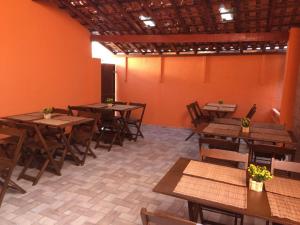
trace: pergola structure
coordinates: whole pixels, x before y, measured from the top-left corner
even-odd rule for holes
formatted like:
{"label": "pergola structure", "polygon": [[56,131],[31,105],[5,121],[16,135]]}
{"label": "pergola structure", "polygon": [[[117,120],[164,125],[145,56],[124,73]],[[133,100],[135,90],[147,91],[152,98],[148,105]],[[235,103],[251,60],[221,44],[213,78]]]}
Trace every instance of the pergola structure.
{"label": "pergola structure", "polygon": [[71,16],[80,21],[92,33],[91,38],[100,42],[115,54],[123,53],[128,54],[210,54],[234,53],[238,54],[258,52],[283,52],[287,48],[288,30],[293,26],[300,26],[300,0],[294,0],[52,0],[61,8],[67,10]]}

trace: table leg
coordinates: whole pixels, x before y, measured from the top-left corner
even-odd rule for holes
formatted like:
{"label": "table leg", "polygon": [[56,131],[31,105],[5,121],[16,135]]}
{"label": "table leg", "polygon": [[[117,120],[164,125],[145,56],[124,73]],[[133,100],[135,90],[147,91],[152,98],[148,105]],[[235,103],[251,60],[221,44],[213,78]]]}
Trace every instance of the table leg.
{"label": "table leg", "polygon": [[199,205],[190,201],[188,201],[188,205],[189,219],[194,222],[198,222],[199,212]]}

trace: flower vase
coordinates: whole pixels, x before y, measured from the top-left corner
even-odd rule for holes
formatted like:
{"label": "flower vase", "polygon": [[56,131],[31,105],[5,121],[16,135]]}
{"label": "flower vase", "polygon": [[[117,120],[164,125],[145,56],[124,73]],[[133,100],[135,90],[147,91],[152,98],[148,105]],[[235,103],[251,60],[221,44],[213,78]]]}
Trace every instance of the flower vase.
{"label": "flower vase", "polygon": [[250,178],[249,183],[249,189],[257,192],[261,192],[263,191],[263,187],[264,183],[263,182],[259,182],[255,181]]}
{"label": "flower vase", "polygon": [[49,114],[44,114],[44,119],[51,119],[51,115],[52,117],[51,113],[47,113]]}
{"label": "flower vase", "polygon": [[249,133],[250,132],[250,128],[248,127],[242,127],[242,132],[245,133]]}

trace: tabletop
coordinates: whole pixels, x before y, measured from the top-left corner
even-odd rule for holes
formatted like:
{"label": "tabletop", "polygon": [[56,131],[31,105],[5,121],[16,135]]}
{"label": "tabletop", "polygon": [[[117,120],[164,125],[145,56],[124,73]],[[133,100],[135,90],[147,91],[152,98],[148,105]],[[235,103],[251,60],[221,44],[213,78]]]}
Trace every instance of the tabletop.
{"label": "tabletop", "polygon": [[105,103],[94,103],[96,104],[82,105],[80,107],[92,109],[106,110],[111,111],[118,111],[123,112],[133,110],[140,108],[142,107],[140,106],[128,105],[118,104],[114,104],[111,106]]}
{"label": "tabletop", "polygon": [[233,211],[231,212],[242,214],[259,218],[272,221],[273,222],[288,224],[300,224],[300,223],[293,222],[287,219],[279,218],[271,216],[271,212],[270,207],[268,201],[267,192],[257,192],[251,191],[247,189],[247,207],[243,209],[243,208],[234,207],[231,205],[213,201],[209,200],[178,192],[176,192],[176,188],[178,184],[182,178],[188,176],[183,173],[191,161],[190,159],[182,158],[177,160],[177,161],[161,180],[158,183],[154,188],[153,191],[162,194],[179,198],[185,200],[201,204],[207,206],[217,208],[224,210]]}
{"label": "tabletop", "polygon": [[13,121],[21,122],[25,122],[33,124],[44,125],[63,128],[64,127],[76,125],[93,121],[94,119],[90,118],[71,116],[63,114],[56,113],[52,113],[51,119],[44,119],[44,117],[43,113],[39,112],[32,112],[34,113],[23,114],[10,116],[6,117],[6,119],[15,120]]}
{"label": "tabletop", "polygon": [[245,140],[263,141],[281,143],[293,143],[292,137],[291,136],[288,131],[284,130],[275,129],[269,128],[263,128],[254,126],[250,126],[250,132],[248,133],[242,133],[242,131],[241,126],[233,124],[215,123],[216,122],[212,123],[208,123],[206,127],[196,128],[196,132],[210,135],[229,137],[236,138],[247,139]]}

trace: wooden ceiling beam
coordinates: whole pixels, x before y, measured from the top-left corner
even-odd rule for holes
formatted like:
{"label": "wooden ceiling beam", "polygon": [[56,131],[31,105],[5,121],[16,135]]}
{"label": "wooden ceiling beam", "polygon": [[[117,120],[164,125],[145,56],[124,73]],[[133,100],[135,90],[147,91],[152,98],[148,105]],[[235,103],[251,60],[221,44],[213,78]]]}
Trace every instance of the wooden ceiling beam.
{"label": "wooden ceiling beam", "polygon": [[194,42],[199,43],[211,43],[216,42],[214,43],[237,42],[260,42],[279,41],[286,42],[288,39],[288,32],[269,32],[265,33],[241,33],[219,34],[194,34],[158,35],[92,35],[90,39],[101,42],[107,42],[130,43],[190,43]]}

